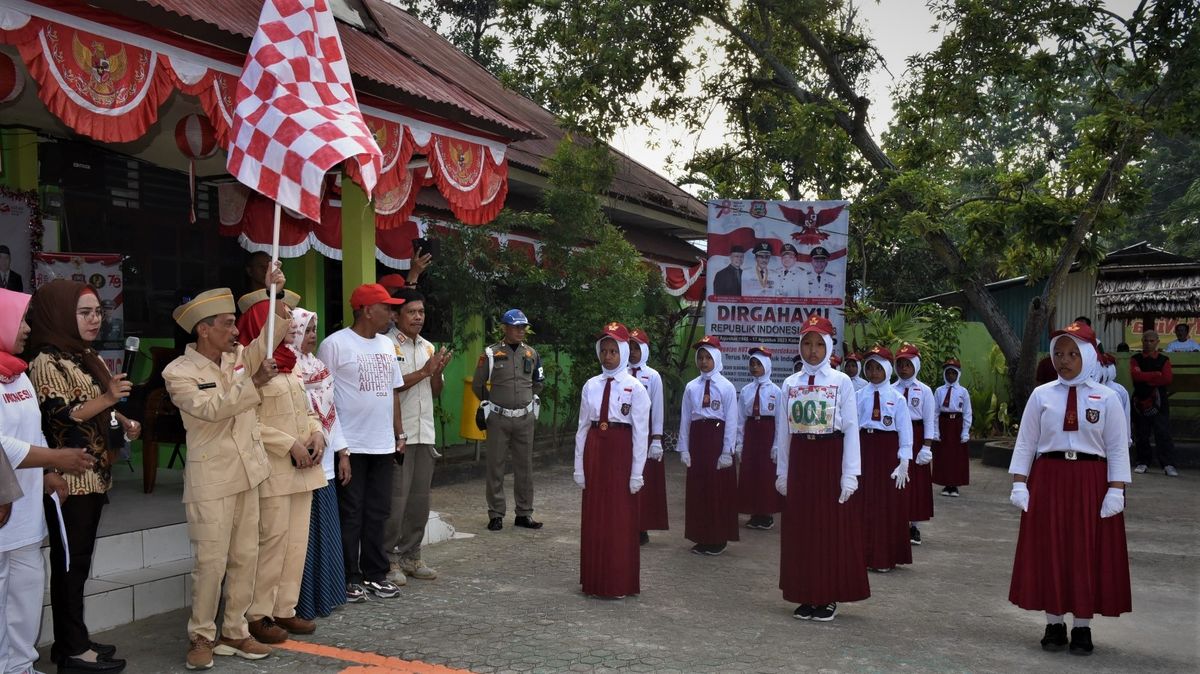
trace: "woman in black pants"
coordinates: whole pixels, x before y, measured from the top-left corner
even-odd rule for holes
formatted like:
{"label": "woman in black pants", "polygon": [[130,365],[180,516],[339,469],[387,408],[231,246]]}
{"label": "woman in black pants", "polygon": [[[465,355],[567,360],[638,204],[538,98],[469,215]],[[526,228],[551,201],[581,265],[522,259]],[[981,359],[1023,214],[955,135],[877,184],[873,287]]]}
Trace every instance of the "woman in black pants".
{"label": "woman in black pants", "polygon": [[94,468],[79,475],[65,475],[67,495],[61,506],[70,556],[68,571],[56,506],[48,495],[45,502],[51,552],[51,600],[54,628],[54,644],[50,653],[60,672],[101,672],[113,674],[124,669],[126,661],[114,658],[115,647],[92,642],[84,620],[84,585],[89,575],[99,521],[112,483],[111,466],[116,451],[109,438],[123,435],[132,440],[140,435],[140,425],[115,411],[114,407],[132,388],[123,374],[112,375],[91,345],[99,333],[103,315],[96,291],[86,284],[58,278],[40,287],[33,296],[28,315],[32,330],[28,349],[34,356],[28,369],[42,412],[43,430],[50,447],[85,447],[95,458]]}

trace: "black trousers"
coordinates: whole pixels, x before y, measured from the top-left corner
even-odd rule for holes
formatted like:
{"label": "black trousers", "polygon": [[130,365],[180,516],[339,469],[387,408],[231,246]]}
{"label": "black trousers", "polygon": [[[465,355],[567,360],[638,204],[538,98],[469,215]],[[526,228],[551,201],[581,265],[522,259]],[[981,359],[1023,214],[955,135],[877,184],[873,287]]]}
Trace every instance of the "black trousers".
{"label": "black trousers", "polygon": [[345,487],[338,482],[337,488],[343,552],[347,583],[358,583],[364,581],[384,581],[389,568],[388,559],[384,549],[384,530],[390,511],[393,472],[395,464],[392,453],[380,455],[351,453],[350,459],[352,479]]}
{"label": "black trousers", "polygon": [[[1169,409],[1163,409],[1153,416],[1146,417],[1139,413],[1136,408],[1132,410],[1132,419],[1136,453],[1136,463],[1151,466],[1156,452],[1161,466],[1174,465],[1173,454],[1174,447],[1170,432]],[[1154,446],[1149,442],[1152,434],[1154,439]]]}
{"label": "black trousers", "polygon": [[59,523],[54,504],[49,496],[44,496],[44,507],[49,533],[51,579],[50,592],[54,639],[52,653],[68,656],[78,655],[90,649],[90,635],[84,620],[84,586],[89,576],[99,523],[104,505],[109,501],[106,494],[70,495],[62,504],[62,512],[70,554],[70,569],[66,570],[65,557]]}

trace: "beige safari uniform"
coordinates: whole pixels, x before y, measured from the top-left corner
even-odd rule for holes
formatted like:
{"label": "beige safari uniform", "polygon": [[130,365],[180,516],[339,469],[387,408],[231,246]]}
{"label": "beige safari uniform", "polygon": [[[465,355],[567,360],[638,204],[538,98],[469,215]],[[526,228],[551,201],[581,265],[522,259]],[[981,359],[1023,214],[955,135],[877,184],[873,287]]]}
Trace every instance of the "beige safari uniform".
{"label": "beige safari uniform", "polygon": [[[173,404],[179,408],[186,433],[188,451],[183,498],[190,537],[197,558],[192,575],[192,610],[188,625],[189,634],[217,640],[215,620],[224,581],[225,604],[222,635],[236,641],[249,636],[245,612],[251,605],[258,554],[259,499],[258,488],[271,472],[262,443],[257,413],[260,397],[251,379],[267,355],[266,330],[249,345],[223,355],[219,366],[195,350],[195,344],[188,344],[184,354],[170,363],[162,373]],[[291,322],[275,316],[275,344],[269,346],[271,353],[286,336]]]}
{"label": "beige safari uniform", "polygon": [[292,465],[290,451],[295,440],[304,444],[312,433],[321,431],[321,425],[310,405],[301,380],[295,373],[280,373],[259,390],[262,401],[259,411],[262,441],[270,467],[270,476],[258,487],[260,512],[258,561],[252,602],[247,616],[252,621],[265,617],[292,618],[298,601],[307,551],[313,489],[327,485],[321,464],[301,470]]}
{"label": "beige safari uniform", "polygon": [[[494,412],[487,417],[487,451],[486,498],[490,517],[504,517],[506,510],[504,487],[505,461],[511,452],[514,480],[515,512],[517,516],[528,516],[533,513],[532,450],[536,420],[531,411],[519,417],[506,417],[499,413]],[[501,342],[491,345],[493,360],[489,399],[498,406],[510,410],[525,409],[543,388],[543,375],[540,357],[533,348],[524,343],[513,347]],[[476,396],[483,400],[488,374],[488,361],[485,353],[479,360],[474,376],[472,387]]]}

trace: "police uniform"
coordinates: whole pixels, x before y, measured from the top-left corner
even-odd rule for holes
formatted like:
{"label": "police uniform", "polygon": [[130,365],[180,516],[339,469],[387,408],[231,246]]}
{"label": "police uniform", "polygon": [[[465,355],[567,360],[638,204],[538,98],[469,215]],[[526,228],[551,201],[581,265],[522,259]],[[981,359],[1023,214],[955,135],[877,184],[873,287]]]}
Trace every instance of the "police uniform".
{"label": "police uniform", "polygon": [[908,498],[903,489],[907,480],[909,462],[912,458],[912,427],[906,401],[890,384],[892,355],[888,349],[876,345],[867,355],[864,366],[873,360],[885,370],[884,380],[878,384],[870,383],[857,393],[862,473],[861,477],[866,529],[866,560],[868,568],[880,571],[889,571],[899,564],[912,564],[911,541],[909,535]]}
{"label": "police uniform", "polygon": [[[506,512],[504,488],[505,460],[511,455],[514,478],[515,513],[518,518],[532,516],[534,491],[532,476],[533,466],[532,451],[536,421],[534,399],[543,388],[544,375],[540,357],[535,349],[523,342],[513,346],[501,341],[488,347],[491,353],[489,378],[489,359],[487,353],[479,358],[471,388],[477,397],[490,403],[487,419],[487,452],[486,499],[490,519],[503,518]],[[484,387],[490,381],[490,390]]]}
{"label": "police uniform", "polygon": [[[196,344],[188,344],[183,355],[171,362],[162,373],[172,403],[179,409],[185,430],[188,450],[183,497],[189,534],[195,553],[191,614],[188,624],[188,635],[216,640],[215,620],[224,580],[224,615],[221,636],[234,642],[249,637],[246,614],[252,602],[259,543],[259,486],[270,476],[270,465],[263,447],[257,412],[262,399],[251,378],[266,357],[286,337],[291,321],[271,316],[275,323],[274,344],[267,345],[265,332],[247,346],[237,346],[233,353],[223,353],[218,364],[196,350]],[[188,333],[203,318],[234,313],[235,303],[228,288],[206,291],[174,311],[173,318]]]}

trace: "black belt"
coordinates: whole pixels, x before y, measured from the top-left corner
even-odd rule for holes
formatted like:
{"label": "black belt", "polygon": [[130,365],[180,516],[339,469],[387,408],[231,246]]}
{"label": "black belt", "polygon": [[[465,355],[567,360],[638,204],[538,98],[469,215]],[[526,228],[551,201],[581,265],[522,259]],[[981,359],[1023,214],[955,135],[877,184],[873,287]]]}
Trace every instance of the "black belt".
{"label": "black belt", "polygon": [[762,415],[757,416],[751,416],[747,417],[747,420],[759,421],[760,420],[774,420],[775,418],[774,416]]}
{"label": "black belt", "polygon": [[841,431],[836,431],[832,433],[822,434],[805,433],[795,434],[797,436],[806,440],[824,440],[844,437],[844,433]]}
{"label": "black belt", "polygon": [[1106,458],[1095,454],[1073,451],[1055,451],[1053,452],[1045,452],[1038,455],[1038,459],[1050,458],[1071,461],[1102,461],[1106,462]]}
{"label": "black belt", "polygon": [[893,430],[878,429],[872,428],[860,428],[860,430],[869,434],[880,433],[897,433],[897,431]]}
{"label": "black belt", "polygon": [[946,413],[941,416],[945,416],[952,420],[955,419],[959,418],[960,415],[961,417],[961,413]]}
{"label": "black belt", "polygon": [[601,430],[607,430],[612,427],[631,427],[631,424],[623,422],[618,422],[608,421],[610,422],[591,421],[591,427],[600,429]]}
{"label": "black belt", "polygon": [[915,425],[919,424],[923,426],[923,419],[915,419],[917,420],[912,420],[912,423]]}

